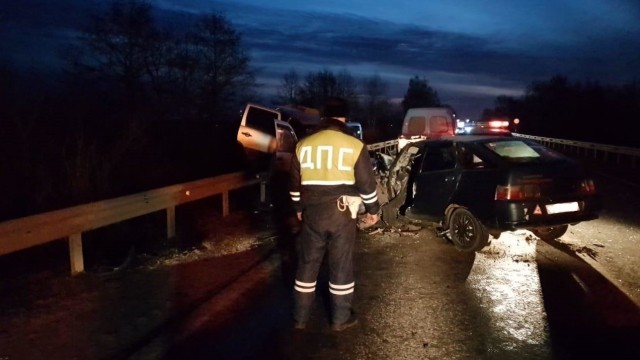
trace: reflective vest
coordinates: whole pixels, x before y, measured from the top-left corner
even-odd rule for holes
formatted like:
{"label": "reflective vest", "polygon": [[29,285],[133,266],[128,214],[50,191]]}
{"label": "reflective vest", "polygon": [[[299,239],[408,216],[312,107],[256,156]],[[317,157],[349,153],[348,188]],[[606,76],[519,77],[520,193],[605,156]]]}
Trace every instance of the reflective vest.
{"label": "reflective vest", "polygon": [[324,130],[303,139],[296,145],[296,155],[300,164],[300,176],[302,185],[351,185],[355,184],[355,179],[354,166],[364,148],[364,144],[354,137],[335,130]]}

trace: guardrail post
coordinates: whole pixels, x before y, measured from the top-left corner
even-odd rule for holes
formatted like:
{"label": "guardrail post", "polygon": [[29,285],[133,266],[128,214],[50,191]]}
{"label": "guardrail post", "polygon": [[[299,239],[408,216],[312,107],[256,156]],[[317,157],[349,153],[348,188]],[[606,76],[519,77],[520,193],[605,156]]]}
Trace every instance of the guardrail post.
{"label": "guardrail post", "polygon": [[81,233],[77,233],[69,236],[68,239],[69,254],[70,262],[71,274],[72,276],[84,272],[84,266],[82,244],[82,237]]}
{"label": "guardrail post", "polygon": [[175,237],[176,233],[175,226],[175,206],[171,206],[173,207],[169,207],[166,209],[167,221],[167,238],[170,239],[174,237]]}
{"label": "guardrail post", "polygon": [[261,181],[260,184],[260,201],[261,203],[265,203],[266,201],[266,183],[265,181]]}
{"label": "guardrail post", "polygon": [[229,193],[228,191],[224,191],[223,193],[222,191],[222,216],[225,217],[229,215]]}

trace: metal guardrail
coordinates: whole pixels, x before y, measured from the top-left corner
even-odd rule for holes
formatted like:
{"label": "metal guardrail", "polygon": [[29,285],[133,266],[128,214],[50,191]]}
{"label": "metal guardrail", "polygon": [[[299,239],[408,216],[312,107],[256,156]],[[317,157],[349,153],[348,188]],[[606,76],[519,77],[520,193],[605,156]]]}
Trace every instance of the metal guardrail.
{"label": "metal guardrail", "polygon": [[536,136],[514,133],[514,136],[530,139],[541,143],[552,148],[560,147],[564,150],[573,151],[579,154],[581,152],[586,156],[591,156],[595,159],[601,159],[605,161],[609,161],[611,156],[615,156],[615,161],[621,165],[624,161],[628,161],[634,169],[638,164],[638,159],[640,159],[640,149],[635,148],[610,145],[553,138]]}
{"label": "metal guardrail", "polygon": [[260,198],[264,202],[265,194],[265,182],[259,178],[246,179],[244,173],[237,172],[204,179],[165,187],[130,195],[25,217],[0,223],[0,256],[57,240],[67,238],[72,276],[84,271],[84,262],[82,248],[82,233],[161,210],[167,210],[167,238],[175,237],[175,206],[221,194],[223,217],[229,214],[229,191],[260,183],[261,187]]}
{"label": "metal guardrail", "polygon": [[[161,210],[166,210],[167,220],[167,234],[169,238],[175,236],[175,206],[216,195],[222,194],[223,217],[229,214],[229,191],[261,183],[261,202],[265,199],[265,180],[261,178],[246,179],[244,173],[238,172],[170,186],[135,194],[30,216],[0,223],[0,256],[57,240],[66,238],[68,242],[71,271],[72,275],[84,272],[84,262],[82,250],[82,233]],[[569,147],[584,150],[587,155],[591,151],[596,159],[601,152],[605,161],[611,153],[615,155],[618,163],[622,162],[624,156],[631,159],[631,166],[635,167],[640,156],[640,149],[575,141],[518,134],[513,135],[530,139],[547,145]],[[397,139],[367,145],[368,151],[377,151],[392,155],[397,153]]]}
{"label": "metal guardrail", "polygon": [[367,145],[368,150],[371,151],[379,151],[390,155],[393,154],[397,153],[398,140],[397,139],[395,140],[391,140]]}
{"label": "metal guardrail", "polygon": [[[514,136],[530,139],[552,148],[562,148],[563,150],[576,153],[579,155],[581,151],[583,156],[591,156],[595,159],[600,159],[606,161],[610,161],[613,157],[617,163],[622,164],[626,161],[634,168],[637,166],[640,158],[640,149],[636,148],[602,144],[569,140],[544,137],[513,133]],[[381,151],[390,154],[395,154],[397,151],[398,140],[391,140],[367,145],[369,151]]]}

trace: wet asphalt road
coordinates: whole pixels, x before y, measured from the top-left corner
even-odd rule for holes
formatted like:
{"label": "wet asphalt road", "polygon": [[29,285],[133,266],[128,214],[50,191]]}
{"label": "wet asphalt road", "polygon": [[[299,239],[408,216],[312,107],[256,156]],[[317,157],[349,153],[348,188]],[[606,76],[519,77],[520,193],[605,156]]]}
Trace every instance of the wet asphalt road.
{"label": "wet asphalt road", "polygon": [[293,259],[286,253],[276,254],[272,262],[274,271],[260,274],[250,292],[227,301],[226,308],[216,307],[223,317],[209,310],[182,340],[166,352],[167,359],[640,359],[640,312],[638,306],[589,266],[558,245],[538,241],[525,232],[505,234],[480,253],[462,253],[435,235],[433,229],[423,229],[417,233],[370,235],[359,236],[355,309],[359,318],[358,326],[336,334],[329,330],[325,275],[320,278],[315,308],[309,325],[305,331],[292,331],[290,320],[293,268]]}

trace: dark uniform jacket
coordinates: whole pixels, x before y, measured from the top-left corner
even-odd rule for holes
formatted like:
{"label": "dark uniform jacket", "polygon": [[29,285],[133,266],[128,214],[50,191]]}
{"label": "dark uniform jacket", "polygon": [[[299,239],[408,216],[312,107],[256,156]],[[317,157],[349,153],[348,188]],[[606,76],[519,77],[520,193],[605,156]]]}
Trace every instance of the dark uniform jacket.
{"label": "dark uniform jacket", "polygon": [[365,144],[360,140],[348,134],[348,129],[344,123],[338,120],[328,119],[323,129],[301,140],[296,147],[296,155],[292,160],[290,194],[296,211],[300,212],[306,206],[336,201],[342,195],[358,196],[362,198],[367,213],[376,214],[379,210],[379,204],[377,200],[376,181],[368,151]]}

